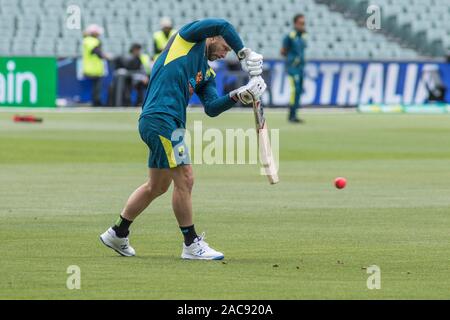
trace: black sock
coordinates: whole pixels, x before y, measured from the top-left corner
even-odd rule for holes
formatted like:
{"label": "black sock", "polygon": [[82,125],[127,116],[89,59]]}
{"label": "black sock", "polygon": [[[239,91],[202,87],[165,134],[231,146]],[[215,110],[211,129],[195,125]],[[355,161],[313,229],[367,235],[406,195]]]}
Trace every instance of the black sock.
{"label": "black sock", "polygon": [[129,232],[129,227],[131,224],[133,222],[126,219],[121,216],[120,215],[115,224],[112,228],[115,232],[118,237],[120,238],[124,238],[128,236]]}
{"label": "black sock", "polygon": [[193,224],[192,226],[184,227],[180,227],[180,229],[183,234],[184,238],[184,242],[186,246],[187,246],[191,245],[198,236],[197,235]]}

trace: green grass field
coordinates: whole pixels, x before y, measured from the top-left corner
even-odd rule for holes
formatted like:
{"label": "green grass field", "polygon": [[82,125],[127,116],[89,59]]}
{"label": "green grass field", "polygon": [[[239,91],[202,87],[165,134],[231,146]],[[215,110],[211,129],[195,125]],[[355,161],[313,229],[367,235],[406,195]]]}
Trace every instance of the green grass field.
{"label": "green grass field", "polygon": [[[131,242],[137,251],[138,257],[124,259],[102,245],[97,236],[113,223],[130,193],[146,179],[147,151],[137,132],[137,113],[38,113],[45,119],[43,124],[18,124],[12,122],[13,112],[0,114],[0,299],[352,299],[450,299],[450,118],[446,116],[418,115],[307,114],[305,126],[287,125],[284,113],[268,113],[271,128],[280,128],[280,184],[271,187],[255,165],[194,165],[196,177],[193,199],[197,230],[207,232],[209,243],[226,254],[225,262],[180,261],[182,238],[171,210],[170,193],[155,201],[132,226]],[[212,119],[198,113],[191,113],[188,120],[203,120],[205,128],[252,128],[252,113],[231,113]],[[81,290],[66,289],[67,268],[70,264],[81,267]],[[368,290],[366,267],[377,264],[381,269],[381,290]],[[343,190],[334,189],[333,183],[336,176],[346,176],[349,185]]]}

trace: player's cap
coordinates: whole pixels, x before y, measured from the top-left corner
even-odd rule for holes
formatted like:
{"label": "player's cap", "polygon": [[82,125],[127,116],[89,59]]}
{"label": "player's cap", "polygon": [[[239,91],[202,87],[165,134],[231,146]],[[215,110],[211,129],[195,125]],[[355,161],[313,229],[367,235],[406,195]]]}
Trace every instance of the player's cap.
{"label": "player's cap", "polygon": [[172,22],[171,18],[167,17],[163,17],[162,19],[161,17],[160,24],[161,28],[171,28],[172,26]]}
{"label": "player's cap", "polygon": [[85,30],[85,34],[91,35],[95,34],[102,35],[104,31],[102,27],[96,24],[92,24],[88,26],[87,26]]}

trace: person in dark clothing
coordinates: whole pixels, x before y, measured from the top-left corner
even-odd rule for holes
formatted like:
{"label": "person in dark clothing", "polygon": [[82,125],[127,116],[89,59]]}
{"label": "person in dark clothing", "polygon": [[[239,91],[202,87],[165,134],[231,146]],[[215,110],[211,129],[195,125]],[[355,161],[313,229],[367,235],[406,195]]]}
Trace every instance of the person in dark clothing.
{"label": "person in dark clothing", "polygon": [[425,86],[428,92],[428,102],[433,103],[445,103],[445,100],[447,89],[446,85],[442,79],[443,77],[438,67],[434,65],[423,66],[425,67],[422,69],[423,77],[428,80],[425,82]]}
{"label": "person in dark clothing", "polygon": [[145,54],[142,54],[142,46],[136,43],[131,45],[129,52],[127,56],[117,58],[115,64],[115,71],[113,84],[115,95],[114,94],[115,99],[113,105],[131,105],[131,93],[133,89],[137,91],[137,98],[134,104],[137,106],[142,104],[146,88],[148,84],[149,78],[147,71],[149,67],[146,64],[149,60]]}

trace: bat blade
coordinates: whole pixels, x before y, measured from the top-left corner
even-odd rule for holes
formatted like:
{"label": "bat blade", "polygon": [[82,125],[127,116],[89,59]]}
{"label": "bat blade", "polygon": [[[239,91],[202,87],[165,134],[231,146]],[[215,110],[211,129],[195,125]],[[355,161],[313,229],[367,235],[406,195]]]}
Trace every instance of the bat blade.
{"label": "bat blade", "polygon": [[270,183],[275,184],[279,182],[278,170],[274,159],[269,137],[267,123],[264,115],[264,111],[260,100],[258,100],[253,103],[253,107],[255,118],[256,130],[258,134],[258,140],[259,152],[260,164],[263,166],[265,175],[267,176]]}

